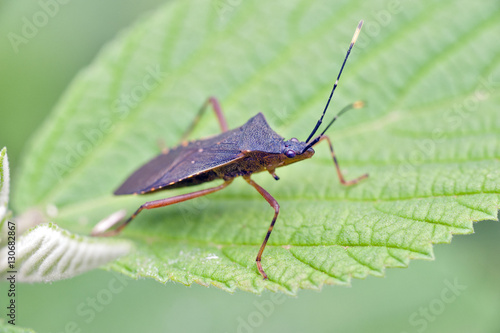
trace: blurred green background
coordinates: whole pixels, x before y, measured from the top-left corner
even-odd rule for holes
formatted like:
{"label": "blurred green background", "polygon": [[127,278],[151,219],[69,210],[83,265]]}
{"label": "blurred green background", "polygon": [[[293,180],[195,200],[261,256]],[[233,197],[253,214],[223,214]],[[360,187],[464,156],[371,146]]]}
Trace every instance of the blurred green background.
{"label": "blurred green background", "polygon": [[[435,246],[436,261],[413,261],[408,269],[390,269],[384,278],[371,277],[366,280],[354,280],[352,288],[336,287],[325,287],[322,292],[301,291],[297,297],[282,296],[274,300],[271,292],[259,296],[238,292],[232,295],[216,289],[197,286],[188,287],[172,283],[162,285],[150,280],[135,281],[102,271],[93,271],[73,279],[47,284],[18,284],[18,303],[17,324],[41,332],[64,332],[79,329],[83,332],[133,332],[137,331],[160,332],[304,332],[500,332],[500,286],[498,282],[500,275],[499,243],[500,229],[498,223],[484,222],[476,225],[476,235],[454,237],[452,244]],[[55,104],[65,88],[78,71],[89,64],[102,46],[141,15],[155,9],[162,2],[153,0],[139,2],[129,1],[72,1],[59,5],[57,13],[25,44],[20,44],[16,53],[7,37],[10,32],[20,33],[24,17],[30,17],[40,9],[40,2],[0,2],[0,131],[0,147],[7,146],[14,181],[24,145]],[[0,291],[3,309],[6,296],[6,284],[1,282]],[[467,287],[460,290],[451,290],[449,283]],[[92,303],[97,297],[100,301],[92,311]]]}

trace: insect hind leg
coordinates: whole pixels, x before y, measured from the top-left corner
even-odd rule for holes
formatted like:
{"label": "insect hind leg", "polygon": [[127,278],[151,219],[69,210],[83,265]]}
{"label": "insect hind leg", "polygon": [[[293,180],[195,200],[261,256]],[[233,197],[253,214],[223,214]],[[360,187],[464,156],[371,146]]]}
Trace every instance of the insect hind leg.
{"label": "insect hind leg", "polygon": [[204,103],[201,107],[198,113],[193,121],[189,127],[186,131],[181,137],[181,142],[186,141],[186,140],[199,122],[202,116],[207,109],[210,104],[218,120],[222,132],[226,132],[228,129],[227,123],[218,99],[214,97],[209,97]]}
{"label": "insect hind leg", "polygon": [[234,179],[229,179],[222,184],[218,186],[194,192],[183,194],[176,196],[157,200],[153,201],[147,202],[140,206],[128,219],[123,222],[115,229],[102,232],[96,232],[95,230],[91,232],[91,236],[100,236],[104,237],[118,235],[143,209],[152,209],[156,208],[163,207],[185,201],[206,195],[212,193],[216,192],[223,189],[229,185]]}
{"label": "insect hind leg", "polygon": [[347,181],[345,179],[339,166],[334,150],[333,146],[329,137],[325,135],[323,135],[314,146],[316,145],[320,142],[324,140],[328,142],[333,161],[341,184],[346,186],[350,186],[356,184],[360,181],[366,178],[368,178],[368,173],[364,174],[361,176],[351,180]]}

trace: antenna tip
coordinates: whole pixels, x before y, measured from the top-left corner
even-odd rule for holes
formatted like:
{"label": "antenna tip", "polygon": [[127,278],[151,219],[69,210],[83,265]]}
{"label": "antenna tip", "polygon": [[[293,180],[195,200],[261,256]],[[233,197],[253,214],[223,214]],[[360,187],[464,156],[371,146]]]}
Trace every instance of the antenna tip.
{"label": "antenna tip", "polygon": [[357,101],[353,103],[352,106],[355,109],[361,108],[365,106],[365,102],[361,101]]}
{"label": "antenna tip", "polygon": [[363,24],[363,20],[361,20],[358,25],[351,41],[351,45],[353,45],[356,41],[359,35]]}

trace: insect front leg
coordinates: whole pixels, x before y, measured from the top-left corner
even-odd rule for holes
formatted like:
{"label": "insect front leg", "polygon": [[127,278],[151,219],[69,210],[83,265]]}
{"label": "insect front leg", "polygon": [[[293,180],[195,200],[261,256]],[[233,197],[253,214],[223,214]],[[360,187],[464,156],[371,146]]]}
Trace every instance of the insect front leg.
{"label": "insect front leg", "polygon": [[198,113],[193,121],[190,126],[182,136],[180,142],[186,141],[188,137],[192,132],[198,123],[204,113],[207,109],[208,105],[211,105],[214,112],[218,120],[222,132],[227,132],[228,128],[226,120],[219,102],[215,97],[209,97],[201,107]]}
{"label": "insect front leg", "polygon": [[189,200],[222,190],[230,184],[234,179],[229,179],[222,184],[218,186],[194,192],[163,199],[147,202],[142,205],[126,220],[115,229],[103,232],[97,232],[93,230],[91,233],[92,236],[112,236],[120,233],[143,209],[152,209],[166,206]]}
{"label": "insect front leg", "polygon": [[335,154],[333,146],[329,137],[325,135],[323,135],[315,145],[324,140],[328,142],[330,150],[337,173],[340,181],[342,185],[348,186],[353,185],[366,178],[369,176],[367,173],[357,178],[347,181],[345,180],[343,175],[341,171],[337,160]]}
{"label": "insect front leg", "polygon": [[264,240],[256,258],[256,263],[258,270],[264,279],[269,279],[267,275],[264,271],[261,264],[261,259],[262,255],[272,231],[278,216],[280,207],[277,201],[264,189],[256,183],[248,176],[244,177],[244,179],[258,191],[262,195],[275,211],[275,213]]}
{"label": "insect front leg", "polygon": [[268,169],[268,172],[272,175],[275,180],[279,180],[280,178],[276,175],[275,170],[276,169]]}

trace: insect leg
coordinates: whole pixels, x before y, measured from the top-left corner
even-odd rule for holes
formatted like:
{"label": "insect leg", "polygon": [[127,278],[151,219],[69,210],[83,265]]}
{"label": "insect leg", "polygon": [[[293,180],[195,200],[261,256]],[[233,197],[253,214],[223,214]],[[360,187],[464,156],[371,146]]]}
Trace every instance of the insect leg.
{"label": "insect leg", "polygon": [[180,195],[168,198],[161,199],[153,201],[147,202],[142,205],[126,220],[116,228],[116,229],[98,233],[93,231],[91,234],[93,236],[111,236],[115,235],[119,233],[144,209],[151,209],[156,208],[163,207],[185,201],[206,195],[212,193],[216,192],[223,189],[229,185],[234,179],[229,179],[222,184],[218,186],[190,193]]}
{"label": "insect leg", "polygon": [[334,149],[330,139],[328,136],[323,135],[318,141],[315,145],[324,140],[328,142],[330,150],[339,179],[342,185],[344,185],[348,186],[353,185],[364,179],[368,177],[368,174],[364,174],[361,176],[357,178],[347,181],[344,178],[335,155]]}
{"label": "insect leg", "polygon": [[219,103],[215,97],[209,97],[202,106],[190,126],[182,136],[181,138],[181,142],[185,141],[194,129],[197,124],[206,110],[209,104],[211,105],[217,117],[222,132],[226,132],[228,129],[227,123]]}
{"label": "insect leg", "polygon": [[256,263],[258,270],[265,280],[268,278],[262,267],[261,262],[261,258],[266,245],[272,231],[278,215],[280,207],[277,201],[264,189],[256,183],[248,176],[244,177],[244,179],[258,191],[262,195],[275,211],[275,213],[271,223],[269,227],[265,238],[261,246],[256,259]]}
{"label": "insect leg", "polygon": [[168,147],[163,139],[158,139],[157,142],[158,146],[160,149],[162,153],[163,154],[167,154],[169,152],[169,148]]}

